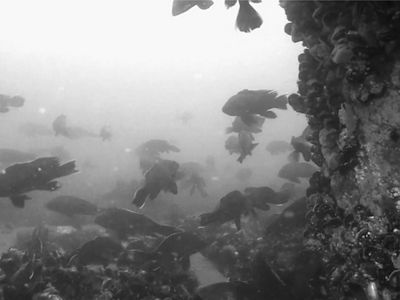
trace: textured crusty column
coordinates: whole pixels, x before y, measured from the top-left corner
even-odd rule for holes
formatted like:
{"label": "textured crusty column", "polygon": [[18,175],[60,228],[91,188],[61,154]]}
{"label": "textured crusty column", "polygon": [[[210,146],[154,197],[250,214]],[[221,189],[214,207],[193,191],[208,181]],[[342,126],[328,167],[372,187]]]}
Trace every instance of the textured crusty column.
{"label": "textured crusty column", "polygon": [[325,275],[324,290],[319,297],[328,298],[354,295],[360,293],[368,294],[371,299],[399,299],[400,283],[400,98],[400,2],[368,1],[299,1],[281,0],[280,4],[285,10],[289,22],[284,31],[291,35],[293,42],[302,42],[305,47],[304,53],[299,56],[299,70],[298,93],[289,96],[289,102],[296,111],[306,114],[313,133],[309,139],[313,144],[312,159],[322,170],[311,178],[308,193],[308,223],[305,242],[309,247],[322,253],[325,261],[324,271]]}

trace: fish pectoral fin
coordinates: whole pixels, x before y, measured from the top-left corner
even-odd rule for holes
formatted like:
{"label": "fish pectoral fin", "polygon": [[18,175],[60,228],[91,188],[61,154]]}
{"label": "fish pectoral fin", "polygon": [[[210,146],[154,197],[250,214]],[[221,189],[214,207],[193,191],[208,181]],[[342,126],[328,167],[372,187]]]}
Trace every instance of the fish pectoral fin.
{"label": "fish pectoral fin", "polygon": [[262,116],[269,119],[273,119],[277,118],[277,115],[272,111],[267,111],[269,110],[265,111],[260,113],[258,113]]}

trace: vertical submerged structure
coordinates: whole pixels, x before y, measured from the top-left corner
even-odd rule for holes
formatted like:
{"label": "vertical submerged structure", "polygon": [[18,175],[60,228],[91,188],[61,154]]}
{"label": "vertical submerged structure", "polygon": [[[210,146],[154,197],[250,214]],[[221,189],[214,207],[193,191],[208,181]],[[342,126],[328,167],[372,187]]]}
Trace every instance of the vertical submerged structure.
{"label": "vertical submerged structure", "polygon": [[318,252],[323,259],[322,285],[307,297],[314,299],[341,299],[346,296],[352,299],[363,294],[371,299],[400,299],[400,1],[302,1],[280,0],[280,5],[285,11],[289,22],[285,27],[285,32],[291,36],[293,42],[302,42],[306,50],[299,56],[298,93],[289,96],[289,103],[298,112],[306,114],[312,131],[310,141],[313,145],[312,160],[321,167],[321,171],[313,174],[307,194],[307,224],[304,243],[306,247]]}

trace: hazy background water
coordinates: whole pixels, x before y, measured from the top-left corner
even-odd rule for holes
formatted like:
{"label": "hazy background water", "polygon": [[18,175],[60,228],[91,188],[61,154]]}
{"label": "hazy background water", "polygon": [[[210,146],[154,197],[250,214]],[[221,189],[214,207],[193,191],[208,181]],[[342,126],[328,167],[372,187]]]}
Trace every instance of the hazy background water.
{"label": "hazy background water", "polygon": [[[203,162],[207,155],[215,156],[220,176],[229,177],[242,167],[251,167],[254,173],[250,184],[278,186],[285,181],[276,178],[278,170],[287,161],[285,156],[272,156],[264,150],[267,143],[275,139],[289,140],[292,135],[299,135],[306,125],[305,119],[290,108],[286,111],[277,110],[278,119],[265,121],[263,132],[255,137],[260,144],[241,166],[224,148],[226,137],[225,130],[234,118],[222,114],[221,107],[228,98],[243,89],[270,89],[286,95],[297,91],[297,56],[302,50],[301,46],[293,43],[283,30],[287,21],[283,9],[279,7],[279,1],[266,1],[253,5],[264,19],[263,26],[249,34],[242,33],[234,28],[238,6],[226,11],[223,1],[217,1],[208,11],[202,11],[196,7],[181,16],[171,17],[172,1],[163,0],[141,1],[132,0],[112,1],[5,0],[0,3],[2,14],[0,21],[0,93],[25,96],[26,102],[23,107],[0,115],[0,127],[1,147],[28,150],[62,145],[76,158],[80,173],[60,180],[64,186],[61,190],[51,193],[34,192],[25,210],[12,209],[19,216],[24,216],[47,200],[59,194],[71,194],[95,201],[102,194],[113,188],[117,180],[142,179],[137,158],[131,151],[148,139],[163,138],[178,146],[182,152],[165,156],[182,162],[192,160]],[[51,128],[52,120],[61,113],[65,114],[72,125],[78,125],[96,132],[104,125],[109,125],[114,135],[111,143],[92,138],[70,140],[63,137],[26,137],[18,133],[17,127],[28,121],[42,124]],[[242,188],[241,183],[233,180],[216,182],[208,199],[200,200],[214,205],[220,197],[235,188]],[[163,195],[173,201],[191,203],[185,195]],[[183,124],[177,117],[186,111],[194,116],[187,124]],[[1,206],[11,208],[9,200],[3,199]]]}

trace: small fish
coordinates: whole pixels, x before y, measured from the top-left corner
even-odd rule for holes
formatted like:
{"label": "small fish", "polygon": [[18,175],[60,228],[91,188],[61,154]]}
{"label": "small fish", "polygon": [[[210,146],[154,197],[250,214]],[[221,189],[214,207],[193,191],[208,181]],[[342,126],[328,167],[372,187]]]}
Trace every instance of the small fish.
{"label": "small fish", "polygon": [[59,196],[54,198],[46,203],[45,207],[50,210],[58,213],[63,214],[69,217],[73,217],[75,215],[94,215],[99,211],[96,205],[86,200],[77,197],[71,196],[63,196]]}
{"label": "small fish", "polygon": [[241,91],[235,95],[229,98],[227,102],[223,105],[222,111],[226,114],[230,116],[237,116],[241,117],[242,121],[246,124],[250,126],[254,121],[253,115],[259,115],[266,118],[277,118],[276,114],[270,110],[275,108],[280,109],[287,110],[287,96],[279,96],[276,92],[268,90],[248,90],[246,89]]}
{"label": "small fish", "polygon": [[213,212],[200,215],[200,226],[206,226],[210,224],[222,224],[230,221],[234,221],[236,226],[237,230],[241,230],[241,215],[247,215],[250,211],[249,205],[245,196],[239,191],[232,191],[220,199],[219,204]]}
{"label": "small fish", "polygon": [[276,155],[287,152],[293,149],[291,145],[286,141],[278,140],[274,140],[276,141],[272,141],[267,144],[266,149],[271,155]]}
{"label": "small fish", "polygon": [[9,111],[9,107],[22,107],[25,101],[25,99],[24,98],[20,96],[16,96],[12,97],[7,95],[1,94],[0,95],[0,113],[5,113]]}
{"label": "small fish", "polygon": [[75,250],[69,255],[68,264],[70,265],[75,263],[79,266],[89,265],[94,264],[107,265],[118,257],[119,254],[125,250],[120,243],[108,237],[98,237],[94,239],[85,243],[79,248]]}
{"label": "small fish", "polygon": [[[248,0],[239,0],[239,10],[236,21],[236,26],[240,31],[245,32],[249,32],[255,29],[260,27],[262,25],[263,21],[261,17],[258,13],[250,4]],[[238,0],[225,0],[225,4],[227,8],[230,8],[236,4]],[[250,1],[257,3],[262,1],[256,0]]]}
{"label": "small fish", "polygon": [[200,9],[205,10],[209,8],[213,5],[213,1],[209,0],[174,0],[173,2],[172,11],[172,15],[175,16],[179,15],[187,11],[193,7],[197,5]]}
{"label": "small fish", "polygon": [[62,114],[58,116],[57,116],[55,120],[53,121],[52,126],[54,132],[56,136],[61,135],[66,137],[70,137],[70,134],[67,125],[67,119],[66,115]]}
{"label": "small fish", "polygon": [[302,178],[307,178],[311,177],[314,172],[318,171],[318,169],[312,165],[308,163],[300,162],[302,163],[294,162],[290,162],[282,167],[277,175],[281,178],[287,179],[291,181],[296,183],[300,183],[299,177]]}
{"label": "small fish", "polygon": [[30,162],[14,164],[5,169],[1,175],[0,173],[0,197],[9,197],[11,200],[14,206],[22,208],[25,202],[29,197],[22,194],[35,190],[54,191],[61,187],[54,179],[72,174],[78,172],[75,168],[75,161],[71,161],[61,165],[57,157],[41,157]]}
{"label": "small fish", "polygon": [[145,173],[145,181],[143,186],[136,190],[132,203],[141,209],[144,206],[146,199],[154,200],[158,196],[161,191],[169,192],[176,195],[178,192],[176,181],[176,177],[178,172],[179,166],[177,162],[170,160],[160,160],[151,168]]}
{"label": "small fish", "polygon": [[113,230],[117,233],[120,238],[125,238],[129,236],[140,235],[169,235],[180,231],[177,228],[170,226],[160,224],[156,222],[142,214],[140,214],[130,210],[117,208],[108,208],[99,213],[96,217],[94,222],[99,225],[107,229]]}
{"label": "small fish", "polygon": [[180,152],[179,148],[169,143],[168,141],[159,139],[153,139],[144,143],[140,146],[137,148],[136,152],[139,156],[141,152],[145,152],[159,155],[159,154],[163,153],[176,152]]}

